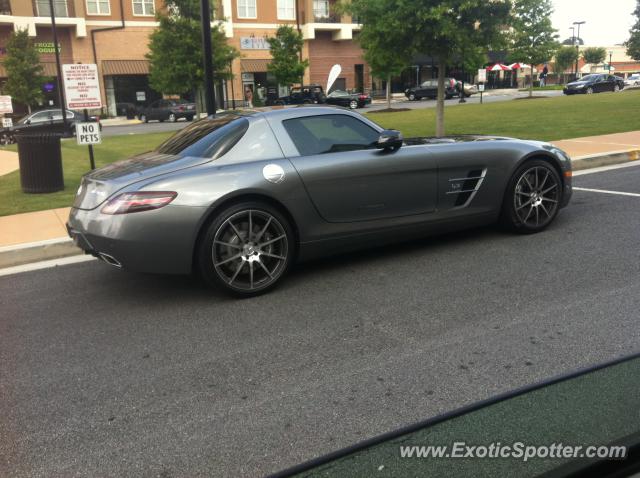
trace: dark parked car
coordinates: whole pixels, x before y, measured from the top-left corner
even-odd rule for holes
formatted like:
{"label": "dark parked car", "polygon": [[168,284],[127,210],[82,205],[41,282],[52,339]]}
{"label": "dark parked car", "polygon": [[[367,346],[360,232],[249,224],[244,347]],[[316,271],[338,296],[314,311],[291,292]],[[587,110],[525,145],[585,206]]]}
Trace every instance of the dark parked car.
{"label": "dark parked car", "polygon": [[326,102],[326,96],[321,85],[313,84],[311,85],[307,85],[300,87],[291,88],[290,95],[278,98],[275,103],[277,105],[289,105],[312,104],[321,104]]}
{"label": "dark parked car", "polygon": [[[15,134],[23,132],[55,132],[60,133],[65,137],[70,137],[75,135],[76,122],[84,122],[84,114],[80,112],[70,110],[66,110],[67,124],[66,130],[64,127],[61,109],[47,109],[34,112],[22,118],[18,121],[10,128],[0,128],[0,144],[10,144],[15,142]],[[100,118],[96,116],[90,116],[88,121],[100,123]],[[103,126],[100,124],[100,130]]]}
{"label": "dark parked car", "polygon": [[371,103],[372,100],[370,96],[362,93],[351,93],[341,90],[333,90],[326,98],[326,103],[328,104],[346,107],[353,109],[362,108]]}
{"label": "dark parked car", "polygon": [[194,103],[178,100],[161,99],[152,103],[148,106],[140,109],[139,119],[145,123],[152,120],[175,122],[184,117],[187,121],[192,121],[196,114],[196,107]]}
{"label": "dark parked car", "polygon": [[605,74],[590,74],[576,81],[567,84],[563,90],[565,95],[578,94],[590,94],[608,91],[616,92],[622,90],[625,86],[623,79],[613,75]]}
{"label": "dark parked car", "polygon": [[132,119],[139,115],[138,107],[133,103],[129,103],[126,102],[122,103],[116,103],[116,112],[117,116],[124,116],[128,119]]}
{"label": "dark parked car", "polygon": [[[424,98],[434,99],[437,97],[438,85],[438,80],[435,79],[424,81],[420,86],[410,88],[405,91],[405,96],[411,101],[418,101]],[[450,99],[455,96],[459,96],[461,86],[458,81],[453,78],[445,78],[445,98]]]}
{"label": "dark parked car", "polygon": [[68,231],[78,246],[115,267],[133,271],[186,274],[198,269],[209,283],[243,296],[256,295],[276,285],[295,261],[501,221],[505,225],[520,233],[536,233],[546,228],[571,198],[571,160],[565,153],[548,143],[484,136],[403,139],[398,131],[386,130],[354,111],[333,107],[302,107],[264,111],[219,114],[186,127],[151,152],[92,171],[83,177],[68,222]]}

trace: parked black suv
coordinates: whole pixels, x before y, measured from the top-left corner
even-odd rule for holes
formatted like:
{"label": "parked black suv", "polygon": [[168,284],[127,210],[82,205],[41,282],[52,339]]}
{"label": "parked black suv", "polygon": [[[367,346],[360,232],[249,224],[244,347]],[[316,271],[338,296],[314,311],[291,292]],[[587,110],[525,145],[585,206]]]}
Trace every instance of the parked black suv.
{"label": "parked black suv", "polygon": [[139,110],[139,119],[146,123],[151,120],[176,122],[179,118],[184,118],[188,121],[192,121],[196,114],[196,107],[194,103],[178,100],[161,99],[152,103],[148,106]]}
{"label": "parked black suv", "polygon": [[326,103],[326,96],[321,85],[314,84],[291,88],[290,95],[278,98],[275,102],[276,105],[315,104]]}
{"label": "parked black suv", "polygon": [[[418,101],[423,98],[435,99],[437,97],[438,85],[438,80],[435,79],[424,81],[419,87],[413,87],[405,90],[405,96],[411,101]],[[445,98],[449,99],[459,95],[461,86],[458,81],[453,78],[445,78]]]}

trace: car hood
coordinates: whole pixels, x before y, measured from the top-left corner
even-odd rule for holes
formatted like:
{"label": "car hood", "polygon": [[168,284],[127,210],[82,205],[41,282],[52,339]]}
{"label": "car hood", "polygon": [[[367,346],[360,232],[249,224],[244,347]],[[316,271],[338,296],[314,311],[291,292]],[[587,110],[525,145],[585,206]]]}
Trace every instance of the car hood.
{"label": "car hood", "polygon": [[94,209],[115,193],[132,184],[143,181],[172,172],[191,167],[211,161],[211,158],[184,157],[174,155],[162,154],[155,152],[147,152],[122,161],[116,162],[86,174],[83,178],[74,202],[73,207],[79,209]]}
{"label": "car hood", "polygon": [[581,85],[586,85],[590,83],[586,81],[575,81],[570,83],[569,83],[565,86],[569,87],[573,87]]}

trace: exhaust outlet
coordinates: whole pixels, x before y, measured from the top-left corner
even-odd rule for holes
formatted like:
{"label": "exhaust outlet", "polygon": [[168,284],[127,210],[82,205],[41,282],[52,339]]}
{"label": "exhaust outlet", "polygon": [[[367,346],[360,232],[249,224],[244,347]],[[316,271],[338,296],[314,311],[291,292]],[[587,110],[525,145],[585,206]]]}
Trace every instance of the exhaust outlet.
{"label": "exhaust outlet", "polygon": [[112,256],[104,253],[99,253],[99,256],[101,260],[110,265],[117,268],[122,268],[122,264],[116,259]]}

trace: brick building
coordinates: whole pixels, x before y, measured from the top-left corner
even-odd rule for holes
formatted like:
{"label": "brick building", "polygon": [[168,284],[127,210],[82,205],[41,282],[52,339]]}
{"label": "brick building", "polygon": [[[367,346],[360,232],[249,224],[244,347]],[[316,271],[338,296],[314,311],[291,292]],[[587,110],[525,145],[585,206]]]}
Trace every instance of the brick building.
{"label": "brick building", "polygon": [[[342,72],[335,85],[339,88],[364,90],[372,87],[369,70],[362,57],[362,52],[355,42],[360,27],[350,17],[338,15],[335,11],[335,0],[217,0],[216,20],[222,24],[229,43],[239,50],[242,57],[233,62],[234,80],[218,86],[218,95],[228,99],[242,100],[245,88],[254,89],[256,97],[263,97],[270,86],[273,92],[278,86],[267,72],[270,55],[266,38],[274,35],[279,25],[288,24],[300,30],[304,39],[303,57],[311,61],[303,81],[325,84],[330,68],[336,63],[342,65]],[[149,35],[157,26],[155,15],[162,6],[162,0],[54,0],[60,52],[62,63],[97,63],[102,81],[103,101],[109,114],[116,115],[116,103],[147,104],[163,94],[152,90],[148,82],[149,64],[145,57]],[[27,29],[40,53],[45,74],[50,77],[56,77],[55,62],[50,18],[49,0],[0,0],[0,81],[7,76],[2,64],[7,39],[12,30]],[[45,104],[57,104],[56,86],[54,81],[45,85]]]}

